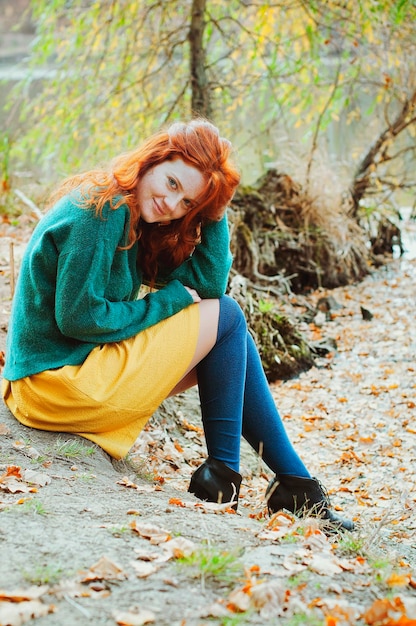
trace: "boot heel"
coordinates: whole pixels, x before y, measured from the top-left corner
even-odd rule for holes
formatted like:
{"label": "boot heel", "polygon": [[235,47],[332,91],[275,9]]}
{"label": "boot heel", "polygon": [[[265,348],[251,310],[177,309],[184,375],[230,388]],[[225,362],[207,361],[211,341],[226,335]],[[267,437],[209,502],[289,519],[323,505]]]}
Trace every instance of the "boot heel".
{"label": "boot heel", "polygon": [[237,511],[240,487],[242,478],[240,474],[229,468],[226,464],[209,456],[206,460],[192,475],[188,491],[193,494],[199,499],[211,502],[223,503],[231,502],[230,507]]}
{"label": "boot heel", "polygon": [[266,491],[266,498],[268,509],[271,514],[283,509],[285,509],[299,516],[313,515],[329,522],[333,528],[344,529],[350,531],[354,529],[354,523],[350,520],[342,518],[333,512],[327,492],[316,478],[306,478],[288,475],[279,475],[271,480]]}

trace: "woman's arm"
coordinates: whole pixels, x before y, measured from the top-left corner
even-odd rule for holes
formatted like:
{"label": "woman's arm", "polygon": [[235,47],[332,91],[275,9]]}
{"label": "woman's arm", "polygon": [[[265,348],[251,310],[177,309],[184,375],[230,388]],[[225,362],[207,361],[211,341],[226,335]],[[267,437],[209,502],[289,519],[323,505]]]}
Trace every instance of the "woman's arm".
{"label": "woman's arm", "polygon": [[197,245],[192,256],[169,274],[159,276],[158,280],[164,283],[170,280],[178,280],[183,284],[196,290],[201,298],[219,298],[226,292],[228,277],[232,262],[232,258],[230,250],[230,240],[228,223],[226,215],[218,222],[211,222],[203,227],[201,235],[201,243]]}
{"label": "woman's arm", "polygon": [[[113,342],[126,339],[151,326],[175,314],[193,302],[193,298],[179,280],[172,280],[163,288],[140,299],[130,300],[127,293],[122,300],[112,300],[105,294],[114,278],[111,273],[110,262],[102,262],[106,252],[95,249],[71,253],[60,258],[58,268],[55,307],[55,320],[62,334],[80,341],[102,343]],[[123,250],[117,254],[126,254]]]}
{"label": "woman's arm", "polygon": [[193,298],[180,281],[172,279],[164,288],[141,299],[137,300],[137,293],[141,283],[141,275],[137,268],[137,244],[131,249],[122,249],[129,222],[129,211],[126,205],[114,210],[106,206],[102,217],[96,217],[93,210],[80,208],[67,199],[55,212],[45,218],[39,244],[35,244],[31,259],[31,270],[27,278],[32,277],[38,285],[41,279],[45,284],[41,294],[38,289],[39,309],[49,309],[61,334],[79,341],[102,343],[126,339],[176,313],[193,302]]}

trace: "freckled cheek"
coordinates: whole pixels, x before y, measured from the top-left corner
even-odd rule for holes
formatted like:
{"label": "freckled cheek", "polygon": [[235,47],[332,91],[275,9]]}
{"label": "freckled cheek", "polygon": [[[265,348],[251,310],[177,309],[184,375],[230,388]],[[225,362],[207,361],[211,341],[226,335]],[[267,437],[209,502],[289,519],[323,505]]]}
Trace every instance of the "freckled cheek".
{"label": "freckled cheek", "polygon": [[173,219],[179,219],[185,216],[187,212],[186,210],[182,209],[176,209],[173,213]]}

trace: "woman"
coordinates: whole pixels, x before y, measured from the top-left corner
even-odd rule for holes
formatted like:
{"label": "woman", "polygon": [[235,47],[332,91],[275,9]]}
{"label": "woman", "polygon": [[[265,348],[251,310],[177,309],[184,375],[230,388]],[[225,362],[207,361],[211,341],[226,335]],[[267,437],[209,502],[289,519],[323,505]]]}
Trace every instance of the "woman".
{"label": "woman", "polygon": [[[150,417],[165,398],[198,384],[208,457],[192,476],[189,491],[204,500],[230,502],[236,509],[241,479],[239,468],[241,434],[246,438],[275,474],[266,495],[269,512],[284,508],[298,512],[314,509],[318,515],[341,527],[352,528],[352,523],[335,515],[320,484],[312,478],[291,445],[273,401],[258,355],[239,305],[225,294],[231,262],[226,209],[239,182],[239,173],[231,161],[231,146],[208,121],[194,120],[189,123],[177,123],[147,139],[138,149],[115,158],[107,169],[99,169],[69,178],[58,188],[51,201],[52,207],[35,229],[24,256],[15,295],[9,330],[3,386],[4,401],[20,422],[34,428],[75,433],[95,442],[116,459],[125,456]],[[138,298],[139,288],[144,282],[152,288],[146,296]]]}

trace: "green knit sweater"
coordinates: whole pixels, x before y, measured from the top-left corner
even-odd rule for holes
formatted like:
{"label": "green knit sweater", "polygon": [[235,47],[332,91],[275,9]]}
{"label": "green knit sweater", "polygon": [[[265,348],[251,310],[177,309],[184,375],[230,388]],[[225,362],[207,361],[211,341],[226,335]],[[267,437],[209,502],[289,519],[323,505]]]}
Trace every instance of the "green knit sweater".
{"label": "green knit sweater", "polygon": [[79,207],[70,196],[65,196],[45,215],[37,226],[25,251],[16,287],[8,333],[4,378],[14,380],[49,369],[82,363],[93,348],[104,343],[121,341],[130,337],[189,306],[194,301],[184,286],[195,288],[202,298],[218,298],[224,294],[231,262],[227,217],[203,227],[202,240],[190,258],[164,278],[163,287],[138,299],[138,294],[143,278],[137,263],[138,242],[130,250],[118,250],[118,246],[126,244],[130,217],[128,206],[124,204],[114,211],[106,204],[102,218],[95,216],[94,210]]}

